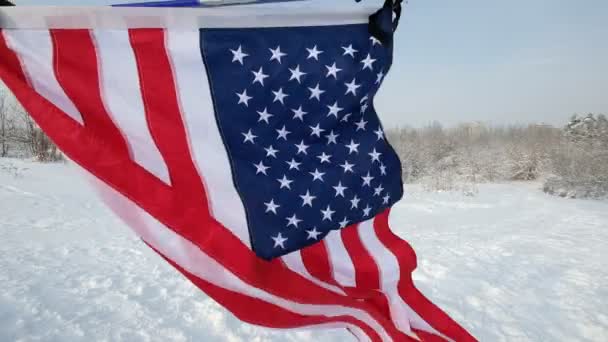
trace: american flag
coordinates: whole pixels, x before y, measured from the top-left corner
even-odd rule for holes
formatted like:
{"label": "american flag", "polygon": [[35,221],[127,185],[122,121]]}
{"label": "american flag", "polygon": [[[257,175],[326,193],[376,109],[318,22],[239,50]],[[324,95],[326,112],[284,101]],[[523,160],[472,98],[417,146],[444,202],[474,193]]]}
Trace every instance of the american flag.
{"label": "american flag", "polygon": [[0,35],[0,76],[39,125],[72,160],[88,171],[103,200],[150,246],[208,295],[245,322],[274,328],[345,327],[361,341],[453,340],[466,341],[475,339],[417,290],[411,276],[417,261],[411,246],[391,232],[388,223],[390,207],[403,196],[399,160],[387,141],[374,108],[374,98],[391,63],[392,50],[368,32],[368,12],[327,13],[320,9],[289,13],[267,8],[234,8],[228,10],[126,9],[17,9],[1,9],[3,28]]}

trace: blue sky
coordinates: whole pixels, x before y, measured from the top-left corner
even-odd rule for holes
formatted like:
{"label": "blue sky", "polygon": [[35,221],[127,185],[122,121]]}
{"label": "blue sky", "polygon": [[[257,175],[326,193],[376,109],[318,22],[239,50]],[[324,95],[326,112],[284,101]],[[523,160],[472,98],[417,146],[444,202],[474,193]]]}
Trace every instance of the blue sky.
{"label": "blue sky", "polygon": [[[572,113],[608,112],[608,0],[521,0],[499,1],[475,0],[410,0],[397,35],[394,67],[387,79],[376,103],[385,125],[392,126],[401,125],[420,126],[436,121],[449,125],[467,121],[481,121],[493,123],[546,123],[562,125]],[[16,0],[16,4],[84,4],[81,0]],[[331,6],[355,6],[354,1],[342,0],[331,0]],[[316,6],[328,6],[329,1],[314,0],[309,3]],[[112,1],[92,0],[86,4],[104,4]],[[369,3],[381,3],[377,0],[363,0]]]}

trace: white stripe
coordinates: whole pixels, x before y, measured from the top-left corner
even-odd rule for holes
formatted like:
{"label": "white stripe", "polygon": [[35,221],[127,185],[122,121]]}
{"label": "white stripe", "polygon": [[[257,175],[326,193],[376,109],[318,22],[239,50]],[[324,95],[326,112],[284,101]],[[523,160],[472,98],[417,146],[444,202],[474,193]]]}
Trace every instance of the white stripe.
{"label": "white stripe", "polygon": [[410,330],[410,326],[414,328],[440,336],[447,340],[450,340],[442,334],[420,317],[405,301],[400,295],[397,288],[401,273],[399,263],[397,258],[378,238],[375,232],[372,219],[360,225],[359,232],[362,242],[374,259],[379,268],[382,291],[388,296],[391,315],[398,328],[403,331]]}
{"label": "white stripe", "polygon": [[397,291],[397,285],[400,278],[400,267],[397,259],[382,243],[375,234],[373,219],[360,223],[358,229],[360,238],[363,244],[375,261],[379,268],[380,282],[382,292],[386,294],[389,301],[390,313],[393,321],[399,330],[403,332],[411,335],[410,318],[406,309],[407,304],[402,300]]}
{"label": "white stripe", "polygon": [[246,217],[244,206],[233,184],[231,166],[216,122],[213,101],[205,67],[201,56],[200,43],[200,35],[198,30],[186,31],[170,31],[166,31],[167,48],[172,65],[177,87],[178,96],[194,162],[202,176],[210,203],[212,215],[228,229],[234,233],[245,245],[250,246],[250,242]]}
{"label": "white stripe", "polygon": [[166,227],[125,197],[95,178],[91,176],[89,178],[105,203],[139,235],[142,239],[168,258],[190,273],[216,286],[261,300],[298,314],[310,316],[323,316],[327,317],[350,316],[365,323],[380,335],[383,341],[391,341],[390,337],[381,325],[365,311],[358,309],[337,305],[306,304],[294,302],[249,285],[225,268],[214,259],[205,254],[201,249]]}
{"label": "white stripe", "polygon": [[16,53],[20,60],[25,73],[31,86],[38,93],[76,121],[83,125],[83,119],[73,102],[69,99],[57,80],[54,72],[53,63],[53,52],[54,50],[49,30],[2,30],[3,33],[9,47]]}
{"label": "white stripe", "polygon": [[370,14],[378,10],[379,6],[311,6],[309,4],[290,9],[283,6],[242,6],[223,8],[128,8],[104,7],[44,6],[0,7],[0,28],[29,29],[70,28],[77,29],[116,29],[139,28],[191,29],[202,28],[228,28],[316,26],[358,24],[368,23]]}
{"label": "white stripe", "polygon": [[109,114],[123,134],[132,152],[134,161],[166,183],[171,184],[168,169],[150,133],[147,123],[135,57],[129,41],[128,31],[97,30],[93,32],[92,37],[96,47],[100,70],[100,79],[103,100]]}
{"label": "white stripe", "polygon": [[317,285],[322,287],[335,293],[346,296],[346,293],[340,288],[336,286],[322,281],[314,277],[309,273],[304,264],[300,251],[296,251],[283,256],[282,259],[286,266],[292,271],[299,274],[305,278],[311,281]]}
{"label": "white stripe", "polygon": [[326,237],[324,241],[328,251],[328,255],[332,270],[334,279],[342,286],[355,287],[356,285],[356,275],[354,266],[342,239],[340,231],[331,231]]}

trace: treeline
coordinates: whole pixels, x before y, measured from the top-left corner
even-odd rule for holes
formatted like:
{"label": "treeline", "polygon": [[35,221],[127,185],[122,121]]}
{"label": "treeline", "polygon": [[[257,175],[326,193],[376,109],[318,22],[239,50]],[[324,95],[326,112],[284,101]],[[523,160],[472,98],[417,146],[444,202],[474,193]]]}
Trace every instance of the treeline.
{"label": "treeline", "polygon": [[421,129],[403,128],[390,130],[386,133],[403,161],[403,178],[410,183],[420,183],[432,190],[461,190],[468,194],[475,191],[474,184],[489,182],[540,180],[544,182],[546,192],[566,197],[605,197],[608,193],[608,122],[604,116],[590,114],[583,117],[574,116],[563,128],[541,125],[491,127],[481,124],[463,124],[456,127],[445,128],[437,122]]}
{"label": "treeline", "polygon": [[40,130],[23,108],[16,103],[13,99],[3,94],[0,89],[0,157],[32,157],[39,161],[46,162],[63,160],[63,155],[44,133]]}
{"label": "treeline", "polygon": [[[590,198],[608,197],[608,121],[604,115],[589,114],[585,116],[573,116],[569,122],[561,128],[544,125],[519,125],[492,127],[477,123],[462,124],[456,127],[446,128],[437,122],[422,128],[403,128],[387,130],[387,135],[402,160],[404,180],[408,183],[420,183],[430,190],[458,190],[468,194],[474,194],[476,190],[475,184],[490,182],[519,181],[543,181],[545,192],[565,197]],[[43,162],[64,160],[63,155],[17,103],[0,90],[0,157],[32,157]]]}

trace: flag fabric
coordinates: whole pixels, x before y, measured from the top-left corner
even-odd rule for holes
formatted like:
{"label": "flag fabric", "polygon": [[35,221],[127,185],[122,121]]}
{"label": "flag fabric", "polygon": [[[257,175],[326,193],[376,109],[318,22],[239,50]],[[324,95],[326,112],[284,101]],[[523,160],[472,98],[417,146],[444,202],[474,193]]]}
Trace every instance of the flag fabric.
{"label": "flag fabric", "polygon": [[359,8],[346,13],[320,9],[286,13],[283,9],[236,7],[229,9],[44,8],[26,9],[1,9],[0,76],[33,118],[69,158],[86,170],[103,200],[151,247],[202,290],[243,321],[272,328],[346,328],[361,341],[472,341],[473,337],[415,288],[412,278],[417,259],[411,247],[388,228],[390,207],[403,196],[400,161],[385,137],[374,106],[374,98],[392,62],[391,42],[369,35],[369,9]]}

